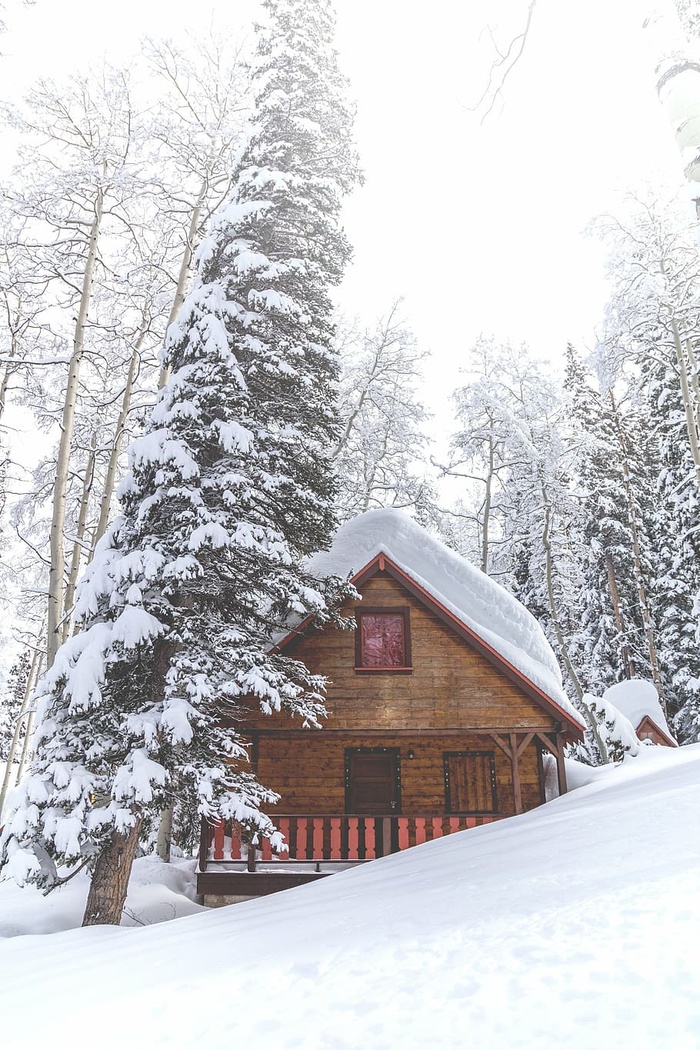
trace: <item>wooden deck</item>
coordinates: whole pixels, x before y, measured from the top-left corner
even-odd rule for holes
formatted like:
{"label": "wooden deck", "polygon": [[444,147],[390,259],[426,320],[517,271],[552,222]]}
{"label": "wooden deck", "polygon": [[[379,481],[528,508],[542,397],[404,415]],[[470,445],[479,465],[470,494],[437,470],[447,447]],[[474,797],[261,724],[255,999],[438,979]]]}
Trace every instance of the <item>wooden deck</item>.
{"label": "wooden deck", "polygon": [[316,880],[343,869],[401,851],[434,839],[501,819],[499,815],[408,815],[372,816],[364,814],[275,815],[275,822],[285,841],[285,847],[275,852],[267,838],[254,846],[245,843],[230,821],[209,825],[203,822],[197,881],[198,893],[203,896],[230,897],[260,896]]}

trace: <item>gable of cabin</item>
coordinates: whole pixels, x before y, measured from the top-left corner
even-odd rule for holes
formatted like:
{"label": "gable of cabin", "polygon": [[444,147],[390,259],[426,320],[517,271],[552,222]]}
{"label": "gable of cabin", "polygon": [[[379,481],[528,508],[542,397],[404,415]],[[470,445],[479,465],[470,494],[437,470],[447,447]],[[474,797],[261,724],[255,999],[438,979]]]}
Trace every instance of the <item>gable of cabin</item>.
{"label": "gable of cabin", "polygon": [[[377,797],[377,806],[408,813],[445,813],[455,811],[503,816],[532,808],[544,802],[543,749],[557,758],[560,790],[566,790],[563,757],[564,740],[576,735],[577,726],[562,726],[562,711],[545,707],[512,673],[465,638],[410,583],[396,578],[385,558],[385,566],[359,578],[360,601],[349,601],[342,611],[357,618],[357,631],[309,627],[283,644],[285,654],[303,661],[312,672],[328,678],[327,716],[320,731],[306,729],[284,714],[266,716],[251,710],[247,725],[258,779],[281,795],[276,811],[287,813],[352,812],[358,804],[354,755],[366,755],[366,765],[382,765],[377,753],[386,752],[386,777],[394,777],[395,785],[384,785],[384,803]],[[403,622],[400,652],[393,667],[362,666],[363,617],[388,616]],[[455,779],[464,781],[459,791]]]}
{"label": "gable of cabin", "polygon": [[[546,710],[448,625],[444,620],[385,570],[376,573],[361,585],[362,602],[352,601],[344,607],[343,614],[359,616],[370,611],[401,612],[405,618],[407,650],[410,654],[410,667],[399,669],[369,669],[358,667],[358,632],[328,627],[322,630],[310,629],[284,646],[285,655],[301,660],[314,674],[322,674],[330,680],[327,695],[328,718],[324,722],[324,731],[341,729],[404,730],[430,730],[478,728],[556,731],[560,720]],[[251,716],[249,728],[266,730],[295,727],[285,716]]]}
{"label": "gable of cabin", "polygon": [[357,630],[305,627],[281,642],[282,651],[328,679],[325,720],[321,729],[304,728],[286,714],[263,715],[251,701],[242,729],[250,739],[251,763],[260,782],[280,795],[277,805],[265,807],[285,838],[284,864],[276,864],[269,843],[245,844],[231,821],[202,829],[198,890],[209,903],[245,899],[322,877],[344,863],[357,863],[531,809],[545,802],[543,751],[556,758],[560,794],[565,791],[564,744],[582,735],[579,726],[567,714],[443,608],[383,555],[354,579],[363,600],[348,602],[342,612],[357,619]]}

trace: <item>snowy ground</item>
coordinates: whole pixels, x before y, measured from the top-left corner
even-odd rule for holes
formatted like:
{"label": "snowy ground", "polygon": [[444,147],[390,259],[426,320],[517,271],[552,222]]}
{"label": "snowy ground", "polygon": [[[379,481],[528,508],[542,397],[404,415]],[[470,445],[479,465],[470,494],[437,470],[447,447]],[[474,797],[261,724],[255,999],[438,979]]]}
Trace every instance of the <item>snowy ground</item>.
{"label": "snowy ground", "polygon": [[[145,926],[208,910],[195,902],[196,889],[195,860],[188,860],[166,865],[153,856],[136,860],[122,922],[122,926]],[[0,883],[0,938],[10,938],[28,934],[56,933],[80,927],[85,906],[88,888],[88,877],[81,874],[63,887],[46,896],[31,886],[21,890],[11,881]],[[0,974],[2,974],[3,944],[0,940]],[[2,1026],[0,1021],[0,1046]]]}
{"label": "snowy ground", "polygon": [[[593,782],[531,813],[437,841],[275,897],[146,927],[77,929],[46,936],[11,936],[0,943],[0,1026],[2,1045],[23,1050],[131,1046],[218,1050],[242,1044],[320,1050],[469,1047],[478,1050],[613,1048],[617,1050],[698,1050],[700,1042],[700,745],[673,750],[654,747],[616,769],[599,770]],[[63,926],[55,918],[58,904],[4,885],[0,889],[0,922],[5,933]],[[188,869],[180,868],[170,902],[186,899]],[[138,881],[160,877],[155,862],[145,862]]]}

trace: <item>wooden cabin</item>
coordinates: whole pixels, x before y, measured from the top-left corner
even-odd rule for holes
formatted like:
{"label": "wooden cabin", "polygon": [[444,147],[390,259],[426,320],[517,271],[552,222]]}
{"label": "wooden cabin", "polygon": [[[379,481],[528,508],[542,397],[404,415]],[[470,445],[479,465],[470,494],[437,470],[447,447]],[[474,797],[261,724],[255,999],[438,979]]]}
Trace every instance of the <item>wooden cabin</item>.
{"label": "wooden cabin", "polygon": [[581,718],[564,695],[556,661],[538,625],[524,608],[493,581],[434,539],[402,512],[371,511],[342,527],[331,550],[313,560],[316,575],[351,575],[362,600],[349,602],[345,612],[354,614],[356,630],[318,629],[305,622],[277,643],[283,649],[329,679],[326,722],[321,730],[303,729],[286,716],[261,714],[251,709],[248,724],[252,764],[261,783],[279,793],[279,803],[267,810],[287,841],[285,851],[274,854],[267,842],[246,846],[230,824],[203,828],[197,891],[211,904],[246,899],[320,878],[341,868],[532,809],[544,802],[543,751],[556,757],[560,792],[566,791],[564,744],[583,738]]}

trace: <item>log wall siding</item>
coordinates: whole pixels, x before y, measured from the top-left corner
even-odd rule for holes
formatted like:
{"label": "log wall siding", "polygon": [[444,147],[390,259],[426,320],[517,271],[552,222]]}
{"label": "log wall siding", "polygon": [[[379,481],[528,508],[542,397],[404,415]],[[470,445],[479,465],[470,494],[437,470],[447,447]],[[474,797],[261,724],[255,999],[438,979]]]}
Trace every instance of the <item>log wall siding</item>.
{"label": "log wall siding", "polygon": [[[351,603],[346,611],[358,607],[409,607],[413,673],[355,671],[355,632],[332,629],[310,632],[288,644],[284,653],[304,661],[313,672],[325,675],[330,681],[327,696],[328,719],[323,723],[327,729],[440,729],[465,727],[503,729],[553,729],[553,718],[410,594],[392,577],[380,573],[363,584],[363,603]],[[284,716],[267,716],[252,712],[248,725],[252,728],[282,728],[293,724]]]}
{"label": "log wall siding", "polygon": [[[337,733],[327,737],[322,731],[309,730],[304,732],[261,734],[259,741],[257,771],[260,781],[280,794],[278,807],[265,807],[274,820],[274,812],[313,814],[343,813],[345,809],[345,748],[376,747],[398,748],[400,752],[401,786],[401,811],[405,814],[441,814],[445,812],[445,792],[443,756],[445,752],[494,750],[496,773],[498,814],[509,815],[515,811],[511,763],[504,753],[487,736],[470,734],[426,737],[394,736],[389,732],[379,738],[359,733]],[[537,749],[534,743],[526,748],[520,759],[520,769],[523,810],[531,809],[542,803]],[[415,754],[413,759],[407,758],[410,750]]]}

